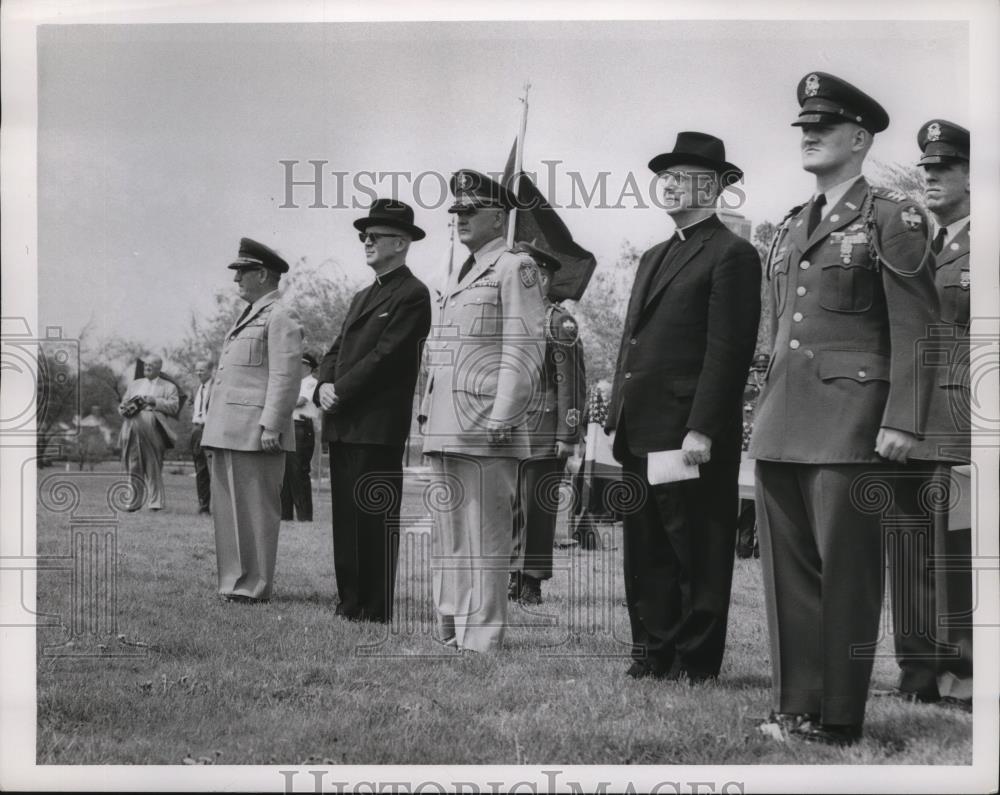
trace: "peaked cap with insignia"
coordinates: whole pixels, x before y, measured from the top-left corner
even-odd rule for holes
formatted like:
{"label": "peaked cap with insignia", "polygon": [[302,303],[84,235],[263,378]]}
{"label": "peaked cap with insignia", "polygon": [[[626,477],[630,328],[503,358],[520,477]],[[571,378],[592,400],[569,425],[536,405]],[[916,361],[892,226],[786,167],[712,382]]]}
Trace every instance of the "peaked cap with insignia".
{"label": "peaked cap with insignia", "polygon": [[966,128],[942,119],[932,119],[921,126],[917,136],[918,144],[923,154],[917,164],[921,166],[969,160],[970,142],[970,133]]}
{"label": "peaked cap with insignia", "polygon": [[874,99],[845,80],[824,72],[811,72],[801,79],[797,88],[797,98],[801,108],[798,119],[791,126],[801,126],[809,124],[832,124],[850,122],[856,123],[873,134],[883,131],[889,126],[889,116],[883,107]]}

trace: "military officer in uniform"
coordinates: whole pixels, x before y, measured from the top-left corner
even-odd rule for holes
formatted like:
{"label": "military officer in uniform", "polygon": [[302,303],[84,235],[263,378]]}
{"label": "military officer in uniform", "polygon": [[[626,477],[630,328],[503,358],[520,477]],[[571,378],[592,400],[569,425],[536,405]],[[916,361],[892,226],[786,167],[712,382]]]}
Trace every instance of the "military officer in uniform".
{"label": "military officer in uniform", "polygon": [[240,297],[248,304],[226,336],[218,362],[201,445],[211,449],[211,503],[215,530],[219,593],[226,601],[249,603],[269,601],[272,592],[280,519],[280,498],[286,454],[296,450],[292,414],[301,387],[302,327],[295,312],[281,304],[278,288],[281,275],[289,271],[288,263],[269,247],[247,238],[242,239],[237,260],[230,264]]}
{"label": "military officer in uniform", "polygon": [[889,116],[879,103],[849,83],[828,73],[814,72],[802,78],[797,88],[802,166],[816,178],[816,194],[784,219],[773,241],[767,264],[775,315],[772,356],[751,439],[750,456],[756,459],[756,501],[771,650],[774,710],[769,727],[820,743],[850,744],[860,738],[883,597],[882,502],[892,502],[888,479],[908,457],[921,431],[917,408],[923,379],[918,379],[917,344],[936,315],[937,301],[929,259],[927,222],[921,210],[906,197],[870,186],[860,173],[875,134],[889,127]]}
{"label": "military officer in uniform", "polygon": [[[932,119],[921,126],[917,137],[922,156],[917,165],[924,171],[926,203],[935,224],[932,247],[941,314],[922,351],[925,367],[932,367],[925,439],[910,452],[913,463],[901,472],[895,486],[896,509],[908,521],[900,521],[897,533],[887,545],[895,652],[901,672],[897,688],[889,693],[911,701],[952,704],[964,708],[971,708],[972,668],[972,581],[970,569],[955,571],[954,561],[968,560],[971,553],[971,529],[949,529],[951,465],[969,462],[970,431],[969,412],[969,253],[970,249],[969,130],[946,120]],[[948,570],[934,571],[930,558],[944,555],[949,559]]]}
{"label": "military officer in uniform", "polygon": [[546,305],[544,377],[544,402],[536,430],[531,439],[532,457],[523,463],[519,477],[518,505],[515,514],[512,568],[508,585],[508,598],[527,604],[541,604],[541,581],[552,577],[552,559],[558,500],[558,488],[566,462],[582,436],[582,415],[586,399],[586,388],[583,351],[576,320],[561,304],[549,300],[548,293],[553,276],[561,267],[560,260],[539,245],[520,243],[513,250],[529,254],[539,266],[539,280]]}
{"label": "military officer in uniform", "polygon": [[456,200],[449,211],[457,215],[456,233],[471,255],[450,279],[441,297],[439,317],[425,348],[429,375],[422,406],[424,451],[430,458],[434,481],[427,499],[434,513],[432,541],[434,559],[433,590],[441,641],[466,651],[493,652],[502,645],[507,613],[506,589],[512,546],[513,515],[519,462],[531,455],[531,435],[537,422],[542,395],[545,308],[536,264],[528,255],[511,253],[503,238],[514,197],[509,190],[478,172],[463,170],[453,175],[450,186]]}

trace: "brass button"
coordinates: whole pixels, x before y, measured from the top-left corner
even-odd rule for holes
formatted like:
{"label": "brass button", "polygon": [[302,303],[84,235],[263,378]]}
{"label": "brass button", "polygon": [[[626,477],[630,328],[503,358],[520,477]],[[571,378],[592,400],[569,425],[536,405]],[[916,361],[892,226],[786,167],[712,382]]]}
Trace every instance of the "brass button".
{"label": "brass button", "polygon": [[806,295],[807,291],[806,287],[802,286],[799,286],[796,291],[796,292],[798,296],[802,296]]}
{"label": "brass button", "polygon": [[793,321],[797,322],[801,322],[803,318],[803,316],[801,312],[795,312],[793,315]]}
{"label": "brass button", "polygon": [[809,359],[813,359],[815,355],[813,351],[811,349],[807,349],[803,351],[804,355]]}
{"label": "brass button", "polygon": [[627,380],[630,379],[632,374],[629,372],[628,371],[625,375],[625,379]]}
{"label": "brass button", "polygon": [[811,264],[808,260],[804,260],[800,263],[799,267],[803,270],[807,270],[811,265]]}
{"label": "brass button", "polygon": [[867,374],[866,370],[862,369],[858,371],[858,377],[862,378],[866,378]]}
{"label": "brass button", "polygon": [[632,345],[636,345],[637,343],[637,339],[635,338],[631,338],[630,340],[630,344]]}
{"label": "brass button", "polygon": [[450,303],[450,306],[454,307],[456,304],[456,303],[453,299]]}
{"label": "brass button", "polygon": [[792,339],[789,344],[790,348],[794,350],[798,349],[800,346],[800,342],[796,339]]}

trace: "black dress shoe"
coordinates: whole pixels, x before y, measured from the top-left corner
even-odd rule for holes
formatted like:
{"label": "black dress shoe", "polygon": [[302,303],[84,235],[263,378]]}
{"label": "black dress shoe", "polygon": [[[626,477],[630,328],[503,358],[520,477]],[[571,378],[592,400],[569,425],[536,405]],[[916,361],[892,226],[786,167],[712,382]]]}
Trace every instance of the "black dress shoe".
{"label": "black dress shoe", "polygon": [[358,616],[359,612],[358,608],[348,606],[344,603],[339,603],[335,609],[335,615],[338,616],[350,619],[354,619]]}
{"label": "black dress shoe", "polygon": [[542,604],[541,585],[541,581],[533,576],[526,574],[522,574],[522,583],[518,601],[523,604],[534,605]]}
{"label": "black dress shoe", "polygon": [[971,699],[962,699],[950,696],[944,696],[936,703],[941,707],[960,711],[968,713],[972,713],[972,703]]}
{"label": "black dress shoe", "polygon": [[633,679],[651,678],[661,680],[677,680],[677,675],[671,673],[670,669],[666,669],[646,662],[634,661],[625,674]]}
{"label": "black dress shoe", "polygon": [[788,733],[798,738],[810,742],[815,742],[835,746],[844,747],[853,745],[862,737],[862,727],[858,724],[851,724],[847,725],[816,723],[807,721],[792,729]]}
{"label": "black dress shoe", "polygon": [[266,604],[270,602],[270,599],[262,598],[256,598],[245,595],[237,594],[226,594],[222,597],[225,602],[244,604]]}

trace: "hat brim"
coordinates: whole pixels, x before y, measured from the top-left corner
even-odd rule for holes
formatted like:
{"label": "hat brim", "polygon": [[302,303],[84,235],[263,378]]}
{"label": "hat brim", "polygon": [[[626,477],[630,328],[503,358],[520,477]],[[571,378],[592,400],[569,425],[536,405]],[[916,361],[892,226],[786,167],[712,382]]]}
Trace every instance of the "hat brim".
{"label": "hat brim", "polygon": [[919,166],[943,164],[949,165],[959,163],[968,163],[969,159],[959,156],[952,156],[940,154],[923,155],[916,165]]}
{"label": "hat brim", "polygon": [[241,258],[229,264],[227,267],[234,270],[260,268],[276,273],[281,274],[287,273],[289,269],[287,265],[283,268],[276,265],[270,265],[261,261],[252,259],[243,259]]}
{"label": "hat brim", "polygon": [[744,179],[744,172],[733,164],[726,161],[720,161],[694,154],[687,153],[675,153],[671,152],[658,155],[649,161],[648,166],[652,172],[658,175],[673,166],[680,165],[690,165],[703,166],[715,172],[721,177],[725,188]]}
{"label": "hat brim", "polygon": [[363,232],[367,230],[370,226],[385,226],[401,230],[407,233],[413,242],[423,239],[427,234],[422,229],[415,225],[406,223],[395,219],[377,218],[371,218],[367,216],[354,221],[353,225],[358,231]]}

